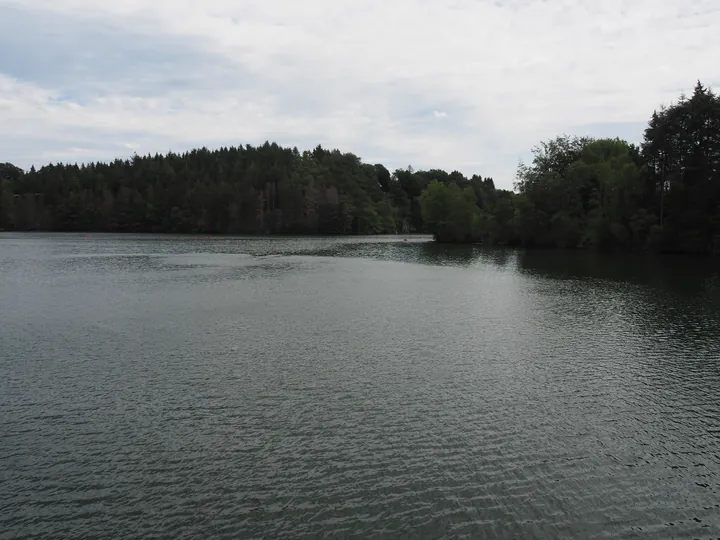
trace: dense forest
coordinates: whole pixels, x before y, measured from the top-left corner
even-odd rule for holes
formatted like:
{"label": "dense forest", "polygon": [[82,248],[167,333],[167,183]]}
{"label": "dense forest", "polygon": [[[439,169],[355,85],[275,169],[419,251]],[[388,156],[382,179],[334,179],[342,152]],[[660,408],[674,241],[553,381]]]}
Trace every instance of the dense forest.
{"label": "dense forest", "polygon": [[562,136],[535,147],[531,164],[520,164],[514,191],[496,189],[492,179],[439,170],[415,171],[409,167],[391,172],[382,165],[365,164],[353,154],[318,147],[304,152],[271,144],[174,153],[82,165],[57,164],[26,172],[8,163],[0,165],[0,230],[33,230],[271,234],[365,234],[431,232],[438,241],[549,247],[613,249],[720,254],[720,98],[698,82],[692,96],[653,113],[639,148],[619,139],[595,139]]}
{"label": "dense forest", "polygon": [[676,104],[655,112],[650,120],[640,147],[618,139],[560,137],[535,147],[533,163],[519,166],[515,193],[492,191],[479,194],[474,184],[432,182],[420,198],[425,225],[439,240],[468,242],[503,243],[527,246],[638,250],[720,254],[720,98],[698,82],[691,97],[681,96]]}

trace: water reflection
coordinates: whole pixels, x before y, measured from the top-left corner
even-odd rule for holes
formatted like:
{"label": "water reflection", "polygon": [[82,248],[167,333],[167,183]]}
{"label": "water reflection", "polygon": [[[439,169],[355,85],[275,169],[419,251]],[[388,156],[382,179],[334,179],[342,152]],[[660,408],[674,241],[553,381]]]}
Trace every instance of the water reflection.
{"label": "water reflection", "polygon": [[[519,270],[528,276],[541,279],[541,287],[552,287],[547,280],[577,282],[570,295],[577,302],[607,306],[606,317],[621,321],[626,328],[656,343],[659,349],[670,345],[684,350],[692,342],[696,358],[712,352],[720,355],[716,332],[720,325],[720,271],[717,260],[667,256],[657,256],[602,254],[587,252],[537,251],[521,251],[517,258]],[[567,307],[570,314],[575,310],[571,307]]]}
{"label": "water reflection", "polygon": [[499,248],[485,248],[480,246],[427,243],[421,245],[417,261],[418,263],[445,266],[452,266],[471,267],[481,265],[491,265],[501,269],[507,266],[510,262],[515,260],[516,254],[514,250]]}
{"label": "water reflection", "polygon": [[283,538],[298,537],[638,538],[706,538],[719,527],[720,307],[717,302],[717,268],[706,261],[437,245],[424,238],[227,238],[41,235],[4,239],[0,236],[0,468],[4,472],[0,502],[0,538],[121,537]]}
{"label": "water reflection", "polygon": [[322,245],[309,246],[309,249],[301,250],[296,249],[288,254],[308,254],[316,256],[368,258],[435,266],[476,267],[484,265],[490,265],[501,269],[516,261],[517,251],[504,248],[491,248],[474,245],[437,244],[429,237],[418,237],[406,239],[391,237],[375,243],[370,237],[366,242],[341,240]]}
{"label": "water reflection", "polygon": [[616,254],[604,254],[592,252],[570,251],[527,250],[519,252],[518,263],[521,270],[530,274],[555,279],[600,279],[650,285],[659,288],[672,290],[686,294],[705,294],[717,297],[720,293],[720,260],[716,258],[697,258],[666,255],[660,256]]}

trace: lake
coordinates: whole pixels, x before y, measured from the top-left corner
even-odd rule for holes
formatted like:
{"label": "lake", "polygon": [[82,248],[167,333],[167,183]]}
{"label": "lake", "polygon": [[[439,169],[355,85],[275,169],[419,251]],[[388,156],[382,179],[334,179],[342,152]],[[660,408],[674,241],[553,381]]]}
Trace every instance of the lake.
{"label": "lake", "polygon": [[421,537],[438,538],[720,538],[720,260],[609,255],[437,246],[426,237],[258,238],[0,233],[0,539]]}

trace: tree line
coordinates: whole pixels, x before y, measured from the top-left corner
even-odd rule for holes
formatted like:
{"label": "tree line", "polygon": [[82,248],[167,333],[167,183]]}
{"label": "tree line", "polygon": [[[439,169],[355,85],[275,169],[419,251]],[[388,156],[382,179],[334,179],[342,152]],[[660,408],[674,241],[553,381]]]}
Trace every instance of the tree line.
{"label": "tree line", "polygon": [[439,170],[414,171],[411,167],[391,172],[381,164],[365,164],[356,155],[319,147],[305,152],[272,144],[150,155],[106,163],[52,164],[25,172],[10,164],[0,164],[0,230],[26,230],[259,234],[368,234],[430,232],[440,242],[472,242],[520,246],[641,250],[696,253],[720,253],[720,98],[698,82],[691,97],[682,96],[673,106],[661,108],[652,115],[640,147],[618,139],[594,139],[562,136],[535,147],[531,164],[520,164],[514,191],[497,189],[492,179]]}
{"label": "tree line", "polygon": [[480,192],[473,182],[432,182],[419,199],[426,227],[441,241],[520,245],[524,246],[637,250],[720,255],[720,98],[698,82],[691,97],[681,96],[677,103],[653,112],[640,147],[618,139],[595,139],[564,136],[541,144],[534,149],[532,163],[518,167],[516,192]]}

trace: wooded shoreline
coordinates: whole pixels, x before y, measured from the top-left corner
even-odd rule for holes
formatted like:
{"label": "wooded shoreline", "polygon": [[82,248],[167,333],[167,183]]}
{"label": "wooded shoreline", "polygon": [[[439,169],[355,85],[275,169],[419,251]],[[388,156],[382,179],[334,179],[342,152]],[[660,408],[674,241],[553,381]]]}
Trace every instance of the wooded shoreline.
{"label": "wooded shoreline", "polygon": [[107,163],[52,164],[26,172],[8,163],[0,165],[0,231],[36,231],[272,235],[341,235],[430,233],[440,242],[515,246],[710,254],[720,254],[720,98],[698,82],[690,99],[682,95],[676,103],[653,113],[640,147],[621,140],[563,136],[536,146],[531,163],[519,165],[514,191],[497,189],[492,178],[475,175],[469,178],[457,171],[398,169],[391,173],[384,165],[363,163],[357,155],[317,147],[305,152],[268,143],[258,147],[246,146],[132,157]]}

